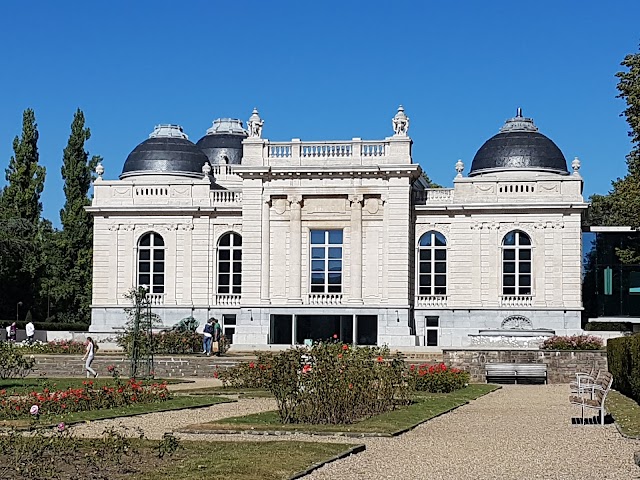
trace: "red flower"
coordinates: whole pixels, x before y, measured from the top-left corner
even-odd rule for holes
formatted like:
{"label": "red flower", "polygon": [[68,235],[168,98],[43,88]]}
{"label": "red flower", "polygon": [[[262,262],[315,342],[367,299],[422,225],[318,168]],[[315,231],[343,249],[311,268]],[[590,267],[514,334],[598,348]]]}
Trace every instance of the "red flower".
{"label": "red flower", "polygon": [[339,355],[338,353],[338,358],[343,358],[343,354],[341,352]]}
{"label": "red flower", "polygon": [[307,373],[311,371],[312,369],[311,365],[307,364],[302,368],[302,373],[306,374]]}
{"label": "red flower", "polygon": [[342,349],[346,351],[348,349],[348,345],[344,344],[342,347]]}
{"label": "red flower", "polygon": [[333,334],[333,339],[337,339],[338,337],[338,335],[337,334]]}
{"label": "red flower", "polygon": [[217,371],[215,373],[214,371],[213,377],[217,379],[219,375]]}
{"label": "red flower", "polygon": [[410,367],[410,371],[413,371],[411,372],[415,371],[415,365],[411,365]]}
{"label": "red flower", "polygon": [[254,362],[250,362],[249,364],[249,368],[253,369],[254,367],[255,369],[255,364]]}
{"label": "red flower", "polygon": [[380,363],[384,361],[382,360],[384,360],[382,356],[378,356],[377,359],[377,361]]}
{"label": "red flower", "polygon": [[349,389],[353,389],[353,385],[351,382],[349,385]]}

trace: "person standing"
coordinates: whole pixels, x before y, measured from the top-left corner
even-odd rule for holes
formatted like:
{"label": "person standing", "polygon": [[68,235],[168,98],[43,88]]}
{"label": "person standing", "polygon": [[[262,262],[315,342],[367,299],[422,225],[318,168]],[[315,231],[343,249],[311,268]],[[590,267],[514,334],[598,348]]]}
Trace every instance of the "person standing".
{"label": "person standing", "polygon": [[213,348],[215,356],[220,356],[220,343],[222,332],[221,326],[216,318],[213,318],[213,336],[214,348]]}
{"label": "person standing", "polygon": [[9,336],[8,338],[9,340],[14,342],[16,341],[17,333],[17,327],[16,322],[13,322],[8,329]]}
{"label": "person standing", "polygon": [[209,356],[211,352],[212,341],[213,333],[213,328],[211,324],[211,319],[206,322],[204,327],[203,334],[203,354]]}
{"label": "person standing", "polygon": [[27,341],[29,345],[33,344],[34,340],[35,331],[35,327],[32,321],[29,321],[26,325],[25,327],[27,339]]}
{"label": "person standing", "polygon": [[85,369],[87,373],[87,377],[88,379],[92,374],[94,378],[98,378],[98,373],[90,367],[92,362],[93,362],[95,353],[95,346],[93,341],[91,337],[87,337],[85,344],[86,348],[85,353],[83,357],[83,361],[85,361]]}

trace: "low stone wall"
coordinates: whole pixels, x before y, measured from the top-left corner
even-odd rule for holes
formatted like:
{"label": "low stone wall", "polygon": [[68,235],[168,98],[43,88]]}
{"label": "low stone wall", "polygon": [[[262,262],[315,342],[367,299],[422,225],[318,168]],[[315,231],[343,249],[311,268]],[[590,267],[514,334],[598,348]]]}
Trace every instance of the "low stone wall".
{"label": "low stone wall", "polygon": [[[199,355],[181,356],[154,356],[154,365],[155,377],[160,378],[205,377],[212,377],[216,366],[221,369],[227,368],[247,359],[243,357],[208,357]],[[32,376],[64,377],[85,376],[84,365],[81,355],[34,355],[36,363]],[[91,367],[98,372],[100,376],[108,376],[107,366],[115,365],[122,375],[128,375],[130,362],[126,357],[119,355],[103,355],[97,354]]]}
{"label": "low stone wall", "polygon": [[549,383],[568,383],[575,379],[575,372],[590,372],[594,363],[597,369],[607,369],[607,362],[606,351],[563,351],[529,350],[475,350],[471,349],[459,350],[443,350],[444,361],[448,366],[463,369],[470,372],[472,381],[479,382],[486,382],[486,376],[485,363],[542,363],[547,364],[547,377]]}

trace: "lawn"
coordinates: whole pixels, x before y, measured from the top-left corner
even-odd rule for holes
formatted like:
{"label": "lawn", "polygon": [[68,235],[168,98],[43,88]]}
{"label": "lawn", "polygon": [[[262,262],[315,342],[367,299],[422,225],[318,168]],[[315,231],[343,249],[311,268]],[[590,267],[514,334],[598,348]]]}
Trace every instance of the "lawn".
{"label": "lawn", "polygon": [[640,405],[632,399],[616,391],[610,391],[606,399],[606,407],[609,412],[614,418],[621,431],[626,435],[632,437],[640,438]]}
{"label": "lawn", "polygon": [[159,442],[144,440],[113,440],[109,441],[65,438],[50,448],[46,446],[37,458],[22,453],[36,447],[28,448],[28,440],[21,440],[23,447],[0,443],[0,477],[8,480],[44,478],[102,478],[117,479],[134,478],[140,480],[161,480],[177,478],[187,480],[226,480],[230,478],[238,480],[263,479],[268,480],[287,479],[314,466],[331,460],[338,456],[362,451],[363,447],[354,445],[300,442],[179,442],[178,450],[161,458],[158,454]]}
{"label": "lawn", "polygon": [[[101,409],[69,413],[61,415],[41,415],[38,423],[42,425],[55,425],[62,421],[68,424],[113,418],[131,416],[149,413],[183,409],[205,407],[221,403],[226,403],[234,401],[227,398],[208,396],[199,396],[177,395],[172,398],[163,402],[159,402],[142,404],[138,404],[112,409]],[[27,418],[25,419],[11,420],[4,420],[0,419],[0,426],[14,426],[18,428],[29,428],[32,424],[31,419]]]}
{"label": "lawn", "polygon": [[281,424],[277,411],[271,411],[238,417],[233,417],[207,423],[190,425],[180,431],[204,433],[215,431],[284,431],[314,433],[373,434],[385,436],[393,436],[398,435],[426,421],[467,403],[500,387],[488,384],[474,384],[449,394],[417,394],[412,404],[353,424],[343,425]]}
{"label": "lawn", "polygon": [[[33,377],[29,377],[21,379],[0,379],[0,390],[5,390],[9,393],[14,393],[18,394],[29,393],[33,391],[41,391],[45,388],[52,390],[66,390],[69,388],[81,388],[84,381],[93,381],[94,385],[99,388],[103,386],[115,386],[115,380],[110,377],[98,377],[97,379],[75,378],[55,378]],[[154,380],[143,380],[143,384],[161,383],[166,381],[168,384],[185,383],[185,380],[173,379],[156,379]],[[122,378],[126,381],[128,379]]]}

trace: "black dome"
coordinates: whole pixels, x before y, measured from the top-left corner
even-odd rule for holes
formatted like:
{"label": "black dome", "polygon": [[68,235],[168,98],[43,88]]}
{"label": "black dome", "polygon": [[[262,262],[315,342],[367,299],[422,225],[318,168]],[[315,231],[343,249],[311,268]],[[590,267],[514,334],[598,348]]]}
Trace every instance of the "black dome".
{"label": "black dome", "polygon": [[519,108],[517,116],[507,121],[498,134],[487,140],[477,152],[473,160],[469,176],[499,171],[529,170],[538,171],[546,171],[563,174],[568,174],[565,157],[562,152],[554,142],[539,132],[531,119],[523,117]]}
{"label": "black dome", "polygon": [[124,164],[121,178],[144,173],[174,174],[192,176],[201,176],[204,163],[208,160],[206,155],[192,142],[188,140],[181,127],[170,125],[161,125],[156,128],[149,138],[138,145],[129,155]]}
{"label": "black dome", "polygon": [[243,128],[241,120],[225,118],[215,120],[212,127],[208,130],[206,135],[199,140],[196,145],[203,151],[208,158],[211,165],[222,164],[231,164],[240,165],[243,151],[242,141],[247,137],[247,131]]}

